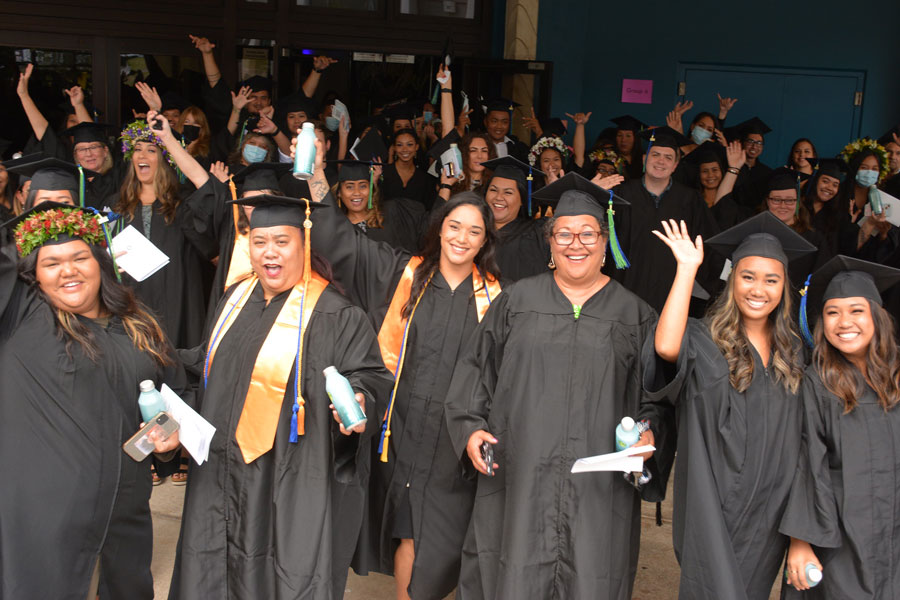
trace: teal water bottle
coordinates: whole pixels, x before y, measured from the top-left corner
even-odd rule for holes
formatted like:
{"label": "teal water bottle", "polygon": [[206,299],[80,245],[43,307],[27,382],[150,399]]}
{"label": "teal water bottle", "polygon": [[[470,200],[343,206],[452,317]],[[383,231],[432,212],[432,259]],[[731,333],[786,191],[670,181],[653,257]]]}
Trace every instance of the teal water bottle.
{"label": "teal water bottle", "polygon": [[305,122],[297,139],[294,162],[293,175],[296,179],[307,180],[312,179],[315,163],[316,155],[315,140],[316,142],[315,128],[313,122]]}
{"label": "teal water bottle", "polygon": [[814,563],[810,562],[806,564],[805,571],[806,579],[810,587],[814,587],[820,583],[823,578],[823,573]]}
{"label": "teal water bottle", "polygon": [[138,401],[143,421],[148,423],[159,413],[167,409],[165,401],[152,380],[145,380],[139,383],[140,393]]}
{"label": "teal water bottle", "polygon": [[334,366],[330,366],[323,370],[326,380],[326,391],[345,429],[350,429],[356,426],[367,422],[367,418],[356,399],[353,389],[350,383],[344,376],[340,374]]}
{"label": "teal water bottle", "polygon": [[868,199],[873,215],[881,215],[884,211],[884,209],[880,193],[876,185],[871,185],[868,190]]}
{"label": "teal water bottle", "polygon": [[616,450],[620,451],[632,446],[638,442],[640,438],[640,433],[633,418],[627,416],[622,419],[620,423],[616,428]]}

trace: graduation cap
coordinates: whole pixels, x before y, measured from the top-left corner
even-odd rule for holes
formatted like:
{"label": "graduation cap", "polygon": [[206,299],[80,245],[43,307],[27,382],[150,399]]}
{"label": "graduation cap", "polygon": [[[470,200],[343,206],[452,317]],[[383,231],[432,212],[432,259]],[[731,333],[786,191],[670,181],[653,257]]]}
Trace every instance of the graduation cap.
{"label": "graduation cap", "polygon": [[160,98],[161,102],[160,112],[164,112],[168,110],[173,110],[184,111],[190,104],[180,95],[176,92],[172,91],[165,91]]}
{"label": "graduation cap", "polygon": [[301,92],[297,92],[281,99],[276,106],[276,110],[285,116],[289,113],[296,112],[303,112],[311,119],[316,116],[316,110],[313,101],[307,97]]}
{"label": "graduation cap", "polygon": [[63,135],[71,135],[73,138],[73,144],[99,142],[107,145],[108,140],[106,132],[112,127],[106,124],[90,122],[82,122],[63,131]]}
{"label": "graduation cap", "polygon": [[646,152],[648,153],[653,146],[675,149],[677,155],[682,146],[686,146],[692,144],[691,140],[677,131],[667,126],[662,126],[651,129],[646,129],[638,133],[641,138],[649,142]]}
{"label": "graduation cap", "polygon": [[684,160],[688,163],[698,167],[702,164],[706,163],[715,162],[719,163],[723,168],[727,167],[727,155],[725,147],[715,141],[708,141],[701,144],[694,150],[685,156]]}
{"label": "graduation cap", "polygon": [[616,125],[616,130],[627,131],[632,131],[636,133],[641,131],[647,129],[647,125],[629,114],[609,119]]}
{"label": "graduation cap", "polygon": [[729,141],[738,140],[743,140],[748,134],[757,134],[763,136],[773,131],[767,124],[757,117],[753,117],[732,127],[727,128],[722,132]]}
{"label": "graduation cap", "polygon": [[78,195],[80,206],[84,207],[85,178],[99,175],[92,171],[54,157],[44,157],[30,162],[25,162],[11,166],[7,166],[8,171],[32,178],[31,190],[37,190],[58,191],[67,190],[71,192],[73,196]]}
{"label": "graduation cap", "polygon": [[820,312],[825,302],[832,299],[855,297],[863,297],[881,306],[883,302],[881,293],[900,282],[900,269],[841,255],[832,258],[807,278],[806,286],[802,292],[800,315],[801,332],[806,342],[812,347],[813,341],[809,325],[808,308],[810,302],[816,314]]}
{"label": "graduation cap", "polygon": [[388,150],[381,136],[379,130],[375,127],[371,127],[351,150],[356,159],[365,161],[380,158],[382,163],[387,164],[388,160]]}
{"label": "graduation cap", "polygon": [[[1,229],[8,229],[13,232],[19,256],[23,258],[42,246],[67,243],[76,240],[82,240],[91,245],[101,244],[110,245],[109,234],[104,222],[96,209],[84,208],[52,201],[46,201],[25,211],[20,215],[0,225]],[[69,222],[69,214],[77,217],[74,222]]]}
{"label": "graduation cap", "polygon": [[492,178],[497,177],[514,180],[519,188],[521,196],[527,196],[527,206],[528,216],[532,216],[532,208],[531,204],[532,190],[532,184],[535,174],[542,176],[547,176],[542,171],[511,156],[507,156],[483,162],[482,166],[493,171]]}
{"label": "graduation cap", "polygon": [[555,205],[554,217],[586,215],[594,216],[600,222],[607,221],[609,230],[609,243],[617,269],[629,268],[630,264],[624,254],[618,241],[615,226],[613,204],[629,205],[628,201],[615,194],[612,190],[605,190],[575,172],[571,172],[556,181],[546,186],[534,194],[534,198],[550,205]]}
{"label": "graduation cap", "polygon": [[412,124],[419,114],[420,110],[417,106],[407,101],[403,101],[403,102],[389,106],[381,113],[388,118],[391,125],[398,120],[409,120]]}
{"label": "graduation cap", "polygon": [[249,86],[252,92],[267,91],[271,96],[273,85],[271,78],[255,75],[239,83],[238,89],[245,86]]}
{"label": "graduation cap", "polygon": [[267,194],[263,194],[254,196],[229,200],[228,203],[244,206],[250,206],[254,208],[250,217],[250,229],[280,226],[290,226],[300,228],[307,228],[306,222],[310,211],[320,208],[331,207],[331,203],[323,202],[311,202],[307,199],[299,199]]}
{"label": "graduation cap", "polygon": [[837,158],[806,158],[807,161],[813,169],[813,173],[810,177],[810,182],[807,186],[807,194],[811,194],[815,188],[814,182],[819,175],[826,175],[842,181],[849,169],[847,164],[843,159]]}
{"label": "graduation cap", "polygon": [[374,182],[374,167],[376,163],[372,161],[349,160],[329,161],[343,166],[339,169],[338,178],[338,182],[368,180],[369,184],[369,188],[367,208],[372,210],[373,204]]}
{"label": "graduation cap", "polygon": [[292,163],[276,163],[259,162],[252,163],[244,167],[233,176],[234,182],[242,186],[242,193],[253,191],[271,190],[280,192],[279,177],[290,171],[292,166]]}
{"label": "graduation cap", "polygon": [[482,107],[485,117],[489,112],[497,111],[511,113],[517,107],[521,106],[520,104],[508,99],[500,97],[496,97],[482,101]]}
{"label": "graduation cap", "polygon": [[894,140],[893,135],[897,135],[900,136],[900,126],[894,126],[877,139],[877,142],[881,145],[886,147],[889,143],[896,143]]}
{"label": "graduation cap", "polygon": [[729,258],[734,266],[744,257],[755,256],[779,260],[787,270],[789,262],[803,257],[817,250],[817,248],[776,217],[771,212],[766,211],[748,219],[706,240],[705,245],[709,246],[725,258]]}
{"label": "graduation cap", "polygon": [[567,132],[566,125],[563,120],[555,117],[551,117],[549,118],[545,118],[539,119],[539,123],[543,132],[543,136],[554,136],[561,137],[565,136]]}
{"label": "graduation cap", "polygon": [[798,201],[795,207],[795,216],[799,215],[801,192],[801,184],[812,176],[786,167],[780,167],[772,171],[768,178],[766,188],[767,192],[792,189],[796,191]]}

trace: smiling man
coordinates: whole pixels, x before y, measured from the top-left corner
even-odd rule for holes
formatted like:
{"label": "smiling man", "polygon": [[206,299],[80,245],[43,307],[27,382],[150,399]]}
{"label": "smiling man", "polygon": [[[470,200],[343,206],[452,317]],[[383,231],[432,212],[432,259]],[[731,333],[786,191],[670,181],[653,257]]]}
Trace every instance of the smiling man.
{"label": "smiling man", "polygon": [[[685,136],[668,127],[642,131],[641,136],[649,141],[645,157],[645,172],[642,178],[627,181],[615,189],[616,193],[629,202],[615,218],[620,242],[626,256],[631,264],[630,268],[613,273],[608,264],[606,269],[627,288],[643,299],[657,311],[662,309],[675,275],[676,263],[667,247],[650,232],[659,228],[661,221],[671,219],[686,222],[689,231],[701,235],[704,239],[717,232],[717,227],[710,211],[698,191],[687,187],[673,180],[672,175],[680,160],[680,147],[691,143]],[[709,275],[715,268],[702,269],[698,280],[711,287]]]}
{"label": "smiling man", "polygon": [[[310,249],[302,224],[310,225],[305,201],[264,194],[240,199],[238,203],[255,206],[250,216],[250,260],[254,274],[231,287],[221,302],[205,348],[200,411],[218,430],[210,445],[209,462],[191,471],[170,598],[262,598],[341,597],[363,518],[369,466],[369,437],[379,428],[382,412],[375,403],[386,398],[391,378],[384,367],[373,330],[364,313],[335,291],[327,278],[331,268]],[[369,421],[346,431],[330,408],[322,371],[331,365],[348,378]],[[313,204],[311,208],[334,210],[329,204]]]}

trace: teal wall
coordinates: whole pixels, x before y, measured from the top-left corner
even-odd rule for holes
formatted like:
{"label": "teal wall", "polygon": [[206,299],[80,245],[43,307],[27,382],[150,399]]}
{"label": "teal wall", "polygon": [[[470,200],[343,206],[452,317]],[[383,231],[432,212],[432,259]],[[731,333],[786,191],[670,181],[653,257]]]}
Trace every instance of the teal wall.
{"label": "teal wall", "polygon": [[[816,3],[768,0],[734,3],[700,0],[678,5],[658,0],[612,2],[605,0],[540,0],[537,60],[554,61],[554,77],[551,113],[556,116],[579,111],[594,111],[588,127],[589,142],[607,125],[607,118],[627,112],[652,125],[665,125],[665,116],[675,103],[677,66],[680,61],[753,66],[859,70],[867,73],[861,117],[861,133],[878,136],[900,120],[900,3],[895,0],[855,5],[846,1],[822,0]],[[653,79],[653,104],[621,104],[622,78]],[[718,111],[716,98],[691,98],[689,89],[687,98],[695,101],[695,110]],[[848,7],[857,6],[859,19]],[[852,26],[857,21],[864,23],[859,29]]]}

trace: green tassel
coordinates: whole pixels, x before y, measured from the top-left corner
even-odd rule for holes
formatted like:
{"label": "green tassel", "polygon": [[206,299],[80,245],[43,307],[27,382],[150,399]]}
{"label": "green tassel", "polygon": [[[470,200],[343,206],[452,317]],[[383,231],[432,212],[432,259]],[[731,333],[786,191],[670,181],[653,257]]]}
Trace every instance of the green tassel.
{"label": "green tassel", "polygon": [[799,322],[802,338],[809,348],[814,348],[814,341],[809,327],[808,314],[808,293],[810,278],[812,277],[808,276],[805,282],[804,288],[800,291],[801,299],[799,314]]}
{"label": "green tassel", "polygon": [[615,263],[617,269],[625,269],[631,266],[619,243],[616,232],[614,219],[613,198],[613,193],[610,189],[609,193],[610,195],[607,212],[607,216],[609,231],[609,242]]}
{"label": "green tassel", "polygon": [[79,178],[79,199],[80,207],[84,208],[85,186],[85,177],[83,169],[81,165],[78,166]]}
{"label": "green tassel", "polygon": [[374,167],[370,165],[370,176],[369,181],[368,198],[367,207],[370,211],[373,207],[373,199],[374,177]]}

